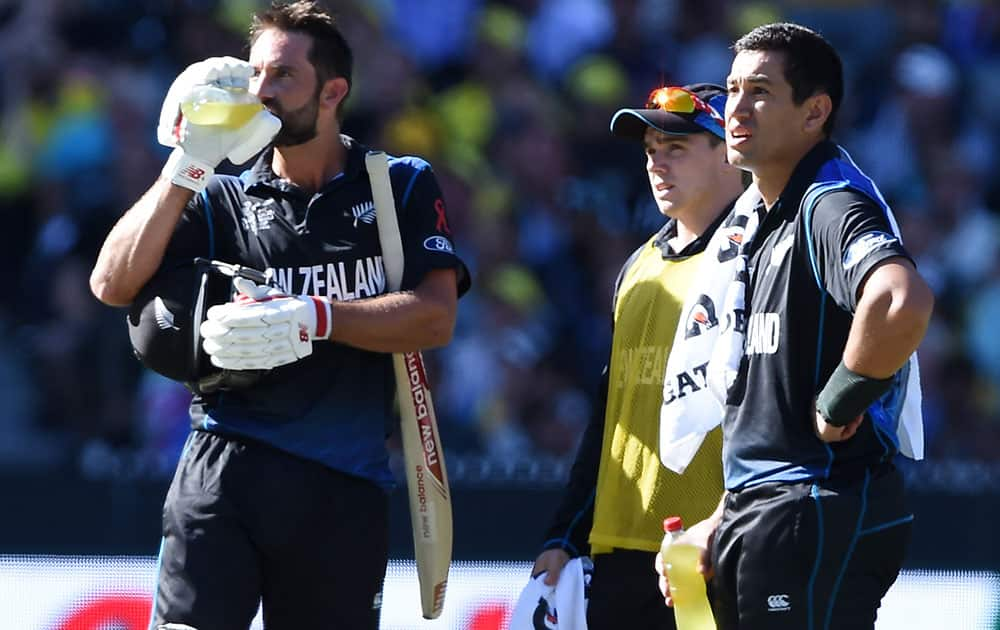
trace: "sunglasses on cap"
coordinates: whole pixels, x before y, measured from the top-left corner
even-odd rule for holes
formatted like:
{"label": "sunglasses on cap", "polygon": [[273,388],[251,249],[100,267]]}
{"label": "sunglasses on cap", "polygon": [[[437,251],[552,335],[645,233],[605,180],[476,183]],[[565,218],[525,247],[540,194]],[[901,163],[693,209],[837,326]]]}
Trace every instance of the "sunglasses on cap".
{"label": "sunglasses on cap", "polygon": [[646,109],[658,109],[677,114],[696,114],[701,113],[707,115],[718,125],[724,128],[725,124],[721,115],[712,107],[695,94],[683,88],[670,86],[658,88],[652,91],[647,100]]}

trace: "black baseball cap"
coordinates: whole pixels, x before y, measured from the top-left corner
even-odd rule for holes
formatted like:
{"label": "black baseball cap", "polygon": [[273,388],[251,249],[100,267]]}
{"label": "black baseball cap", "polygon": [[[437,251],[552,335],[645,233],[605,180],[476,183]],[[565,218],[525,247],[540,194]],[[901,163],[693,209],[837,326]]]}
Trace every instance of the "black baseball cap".
{"label": "black baseball cap", "polygon": [[724,115],[727,92],[722,86],[708,83],[699,83],[681,87],[665,86],[652,91],[645,109],[622,109],[615,113],[611,121],[611,131],[614,135],[643,140],[648,126],[665,134],[678,135],[707,132],[724,139],[725,135]]}

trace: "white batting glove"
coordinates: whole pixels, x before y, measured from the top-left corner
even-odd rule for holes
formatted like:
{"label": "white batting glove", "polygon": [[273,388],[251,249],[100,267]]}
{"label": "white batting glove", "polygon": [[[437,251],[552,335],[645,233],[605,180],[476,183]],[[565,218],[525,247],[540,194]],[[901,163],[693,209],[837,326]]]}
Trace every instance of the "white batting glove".
{"label": "white batting glove", "polygon": [[163,170],[163,176],[169,178],[174,184],[199,192],[204,189],[216,166],[227,156],[234,164],[244,163],[264,148],[281,128],[280,120],[264,108],[247,122],[238,128],[192,124],[181,111],[181,104],[194,100],[198,92],[208,86],[233,89],[241,92],[241,97],[251,101],[257,98],[248,93],[250,79],[253,75],[253,68],[245,61],[231,57],[213,57],[191,65],[176,78],[169,89],[162,106],[157,132],[158,142],[164,146],[176,147]]}
{"label": "white batting glove", "polygon": [[258,285],[244,278],[234,278],[234,284],[239,292],[235,301],[211,307],[207,313],[207,318],[200,326],[204,350],[209,354],[212,364],[223,369],[238,370],[269,369],[294,362],[310,355],[312,351],[312,340],[328,339],[332,326],[332,306],[328,299],[310,296],[289,296],[276,289]]}

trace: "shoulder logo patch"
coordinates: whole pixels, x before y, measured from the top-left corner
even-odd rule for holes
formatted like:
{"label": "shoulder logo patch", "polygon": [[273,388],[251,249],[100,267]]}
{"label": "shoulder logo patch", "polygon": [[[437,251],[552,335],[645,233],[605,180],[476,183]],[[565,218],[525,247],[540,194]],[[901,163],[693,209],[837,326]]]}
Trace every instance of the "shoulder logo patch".
{"label": "shoulder logo patch", "polygon": [[847,248],[843,258],[843,266],[845,270],[853,267],[871,253],[892,244],[898,243],[898,239],[894,235],[884,232],[870,232],[857,237]]}
{"label": "shoulder logo patch", "polygon": [[450,240],[442,236],[435,235],[427,238],[424,240],[423,245],[426,250],[434,252],[450,253],[454,252],[452,244]]}

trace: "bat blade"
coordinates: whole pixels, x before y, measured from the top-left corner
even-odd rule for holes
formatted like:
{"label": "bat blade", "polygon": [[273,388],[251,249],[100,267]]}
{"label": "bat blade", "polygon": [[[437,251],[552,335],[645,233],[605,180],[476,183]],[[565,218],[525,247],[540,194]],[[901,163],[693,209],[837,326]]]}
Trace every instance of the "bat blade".
{"label": "bat blade", "polygon": [[401,421],[401,435],[403,447],[417,571],[420,588],[422,613],[425,619],[435,619],[442,613],[452,552],[452,512],[448,479],[434,410],[422,356],[419,352],[393,354],[393,363],[397,384]]}
{"label": "bat blade", "polygon": [[[423,616],[428,619],[435,619],[442,613],[452,550],[452,513],[449,488],[435,414],[421,353],[393,353],[393,360],[401,420],[401,430],[416,561]],[[389,174],[387,156],[381,152],[368,152],[365,161],[372,187],[373,200],[387,287],[390,292],[400,290],[405,265],[404,254]]]}

